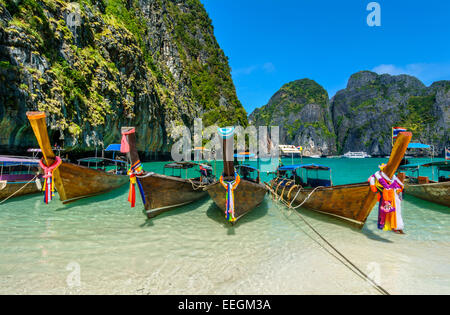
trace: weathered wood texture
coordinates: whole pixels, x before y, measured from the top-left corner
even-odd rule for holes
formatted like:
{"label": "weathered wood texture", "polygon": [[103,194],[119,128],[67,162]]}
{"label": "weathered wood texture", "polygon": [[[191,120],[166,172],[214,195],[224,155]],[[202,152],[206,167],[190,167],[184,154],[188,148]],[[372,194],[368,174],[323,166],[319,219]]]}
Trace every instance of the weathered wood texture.
{"label": "weathered wood texture", "polygon": [[[148,217],[151,218],[177,207],[191,203],[207,196],[207,194],[199,185],[199,181],[195,179],[184,179],[176,177],[163,175],[150,172],[144,172],[143,176],[138,176],[143,188],[146,200],[145,207]],[[126,135],[130,150],[128,156],[132,164],[134,164],[139,161],[139,156],[137,151],[135,133],[131,133]],[[126,133],[131,131],[134,127],[122,127],[122,133]],[[139,195],[138,190],[135,194]]]}
{"label": "weathered wood texture", "polygon": [[[33,181],[29,183],[28,184],[21,182],[23,183],[8,182],[4,185],[0,184],[0,200],[2,200],[10,196],[14,193],[16,193],[12,198],[25,195],[39,193],[41,190],[37,187],[35,182]],[[17,191],[22,188],[25,184],[27,185],[24,188],[18,192]]]}
{"label": "weathered wood texture", "polygon": [[[128,180],[128,176],[111,174],[103,171],[77,165],[70,163],[62,162],[60,166],[53,172],[54,183],[60,199],[64,204],[79,199],[101,194],[117,188],[125,184]],[[45,114],[41,112],[26,112],[39,145],[42,151],[44,161],[46,165],[52,165],[55,161],[55,155],[52,149],[47,130],[45,119]]]}
{"label": "weathered wood texture", "polygon": [[[268,190],[263,184],[245,180],[241,178],[241,180],[234,192],[234,204],[236,221],[262,203]],[[234,156],[228,156],[232,151],[232,141],[224,137],[222,143],[223,156],[224,174],[224,180],[233,180],[235,172],[234,163]],[[226,199],[227,191],[219,181],[208,186],[206,190],[217,206],[223,211],[225,217],[226,207]]]}
{"label": "weathered wood texture", "polygon": [[[260,204],[261,204],[268,190],[263,184],[257,184],[246,180],[242,180],[234,192],[234,198],[235,216],[237,220],[247,213],[252,210]],[[210,185],[205,189],[215,203],[223,212],[225,218],[226,204],[226,197],[227,191],[219,181],[215,183]]]}
{"label": "weathered wood texture", "polygon": [[427,201],[433,202],[439,204],[450,207],[450,182],[446,182],[423,184],[409,184],[406,180],[404,192],[405,193]]}
{"label": "weathered wood texture", "polygon": [[191,203],[207,196],[207,194],[202,187],[199,187],[199,182],[193,179],[191,183],[188,179],[184,179],[152,173],[148,173],[143,177],[138,178],[142,184],[146,200],[145,207],[148,217],[151,218],[177,207]]}
{"label": "weathered wood texture", "polygon": [[[376,193],[371,191],[368,182],[353,184],[317,188],[303,205],[305,208],[349,220],[357,224],[362,228],[375,205],[377,201]],[[400,133],[393,147],[390,158],[384,169],[384,173],[390,178],[394,175],[406,151],[412,136],[408,131],[404,133]],[[284,199],[290,201],[294,198],[293,206],[301,204],[314,189],[303,189],[295,199],[298,189],[294,189],[290,194],[288,189],[284,190],[280,189],[276,192],[283,195]],[[276,188],[276,184],[271,182],[271,186]]]}

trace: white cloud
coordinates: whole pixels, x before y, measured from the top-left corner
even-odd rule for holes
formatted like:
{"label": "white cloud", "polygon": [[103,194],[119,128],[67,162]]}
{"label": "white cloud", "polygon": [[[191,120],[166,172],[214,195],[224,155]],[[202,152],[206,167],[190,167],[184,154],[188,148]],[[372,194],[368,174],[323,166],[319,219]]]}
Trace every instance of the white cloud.
{"label": "white cloud", "polygon": [[258,67],[256,66],[249,66],[249,67],[234,69],[232,71],[234,75],[249,75],[253,73]]}
{"label": "white cloud", "polygon": [[254,65],[247,67],[242,68],[232,69],[232,73],[234,76],[249,75],[255,72],[256,71],[263,71],[266,73],[271,73],[275,71],[276,69],[273,63],[269,62],[268,62],[261,65]]}
{"label": "white cloud", "polygon": [[435,81],[442,80],[450,80],[450,63],[417,63],[413,64],[409,64],[404,66],[399,66],[391,64],[381,64],[371,70],[379,74],[389,74],[393,75],[406,74],[414,76],[418,78],[426,84],[428,85]]}
{"label": "white cloud", "polygon": [[266,62],[263,66],[263,68],[266,72],[270,73],[275,71],[275,65],[274,67],[273,63],[269,62],[267,64]]}

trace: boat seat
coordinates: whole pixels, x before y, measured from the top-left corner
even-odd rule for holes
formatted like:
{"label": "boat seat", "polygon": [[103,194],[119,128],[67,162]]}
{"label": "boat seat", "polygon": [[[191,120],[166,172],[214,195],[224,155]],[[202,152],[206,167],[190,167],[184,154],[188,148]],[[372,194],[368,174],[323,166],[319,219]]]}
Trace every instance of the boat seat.
{"label": "boat seat", "polygon": [[307,186],[315,188],[314,187],[322,186],[327,187],[331,186],[331,182],[330,180],[322,179],[316,179],[308,178],[307,182]]}

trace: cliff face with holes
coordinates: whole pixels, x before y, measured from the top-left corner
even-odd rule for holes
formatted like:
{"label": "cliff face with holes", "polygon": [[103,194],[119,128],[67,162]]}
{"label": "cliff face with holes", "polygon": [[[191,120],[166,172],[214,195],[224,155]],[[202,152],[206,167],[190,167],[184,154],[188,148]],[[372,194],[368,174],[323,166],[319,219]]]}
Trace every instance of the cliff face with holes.
{"label": "cliff face with holes", "polygon": [[173,141],[172,136],[180,125],[192,127],[194,118],[202,117],[205,125],[217,124],[222,125],[240,124],[245,126],[247,122],[246,113],[238,100],[230,74],[227,58],[216,42],[209,17],[198,0],[143,0],[135,1],[113,0],[84,0],[73,2],[58,0],[28,0],[22,1],[0,0],[0,145],[3,151],[36,146],[35,140],[25,114],[29,110],[45,111],[48,115],[48,124],[51,140],[77,151],[91,150],[95,147],[120,141],[120,126],[131,125],[137,127],[138,150],[149,152],[168,152]]}

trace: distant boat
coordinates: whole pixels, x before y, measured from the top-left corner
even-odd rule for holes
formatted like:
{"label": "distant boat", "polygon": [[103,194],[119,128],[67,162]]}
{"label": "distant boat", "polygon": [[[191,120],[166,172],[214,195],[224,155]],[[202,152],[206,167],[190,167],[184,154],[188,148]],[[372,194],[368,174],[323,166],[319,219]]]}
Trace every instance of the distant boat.
{"label": "distant boat", "polygon": [[365,152],[348,152],[344,154],[343,157],[348,158],[360,159],[363,158],[368,158],[372,157]]}
{"label": "distant boat", "polygon": [[39,160],[34,158],[28,157],[0,156],[0,200],[12,197],[14,197],[41,192],[42,188],[42,176],[39,175]]}
{"label": "distant boat", "polygon": [[319,155],[312,155],[308,157],[313,158],[318,159],[322,157]]}

